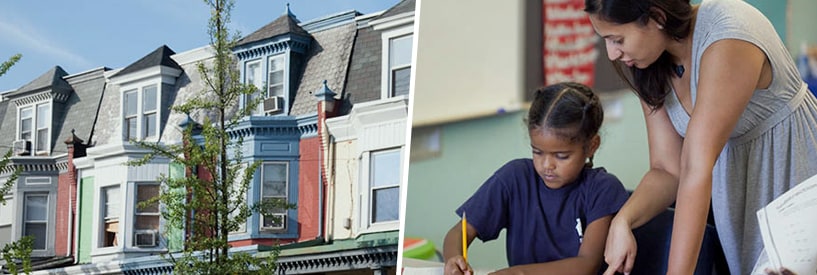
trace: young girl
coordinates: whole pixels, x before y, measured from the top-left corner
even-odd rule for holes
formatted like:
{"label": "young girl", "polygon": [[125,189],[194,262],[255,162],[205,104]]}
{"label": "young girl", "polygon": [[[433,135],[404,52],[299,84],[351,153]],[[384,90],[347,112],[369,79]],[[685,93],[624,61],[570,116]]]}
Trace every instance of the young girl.
{"label": "young girl", "polygon": [[[502,229],[507,229],[506,251],[509,267],[497,273],[530,274],[597,274],[602,258],[604,246],[611,217],[623,205],[628,195],[620,181],[602,168],[592,168],[592,158],[600,143],[598,132],[603,120],[603,112],[598,97],[586,86],[575,83],[559,83],[537,91],[526,121],[528,127],[533,159],[514,159],[495,172],[456,212],[461,217],[465,211],[468,245],[477,237],[483,241],[495,240]],[[461,223],[457,222],[447,234],[444,242],[445,274],[462,274],[472,269],[463,257]]]}

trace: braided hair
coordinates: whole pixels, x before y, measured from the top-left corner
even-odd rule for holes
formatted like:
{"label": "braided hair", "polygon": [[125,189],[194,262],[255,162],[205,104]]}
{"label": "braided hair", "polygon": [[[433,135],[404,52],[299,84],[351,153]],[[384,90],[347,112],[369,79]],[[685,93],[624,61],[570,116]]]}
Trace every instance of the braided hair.
{"label": "braided hair", "polygon": [[[588,144],[591,139],[597,135],[602,124],[604,116],[602,107],[599,99],[590,88],[582,84],[571,82],[563,82],[544,87],[537,90],[525,121],[530,131],[546,129],[560,137],[573,142]],[[587,166],[592,168],[592,155]]]}

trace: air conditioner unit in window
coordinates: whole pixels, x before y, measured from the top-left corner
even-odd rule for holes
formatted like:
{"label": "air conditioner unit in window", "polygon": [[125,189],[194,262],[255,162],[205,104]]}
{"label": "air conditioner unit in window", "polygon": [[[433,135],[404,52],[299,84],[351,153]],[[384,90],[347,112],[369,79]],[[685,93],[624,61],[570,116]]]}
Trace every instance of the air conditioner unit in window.
{"label": "air conditioner unit in window", "polygon": [[[265,226],[261,229],[268,230],[278,230],[285,229],[286,227],[286,223],[287,215],[282,213],[278,213],[280,214],[272,214],[268,216],[270,216],[269,221],[264,220],[264,224]],[[267,219],[267,217],[264,218]]]}
{"label": "air conditioner unit in window", "polygon": [[13,154],[18,155],[22,155],[29,154],[31,150],[31,141],[27,140],[14,140],[12,146],[13,150]]}
{"label": "air conditioner unit in window", "polygon": [[273,114],[282,111],[283,101],[283,97],[279,96],[272,96],[265,98],[263,102],[264,112],[267,114]]}
{"label": "air conditioner unit in window", "polygon": [[157,235],[155,231],[137,231],[134,235],[134,241],[136,246],[139,247],[154,247],[157,245],[156,242],[156,235]]}

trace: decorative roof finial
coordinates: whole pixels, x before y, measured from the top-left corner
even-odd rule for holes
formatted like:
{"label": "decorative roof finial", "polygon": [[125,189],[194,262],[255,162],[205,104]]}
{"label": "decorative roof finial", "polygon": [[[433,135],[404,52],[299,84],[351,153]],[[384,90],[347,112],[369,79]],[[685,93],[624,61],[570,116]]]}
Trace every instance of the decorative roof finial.
{"label": "decorative roof finial", "polygon": [[288,3],[286,3],[286,11],[285,15],[289,16],[293,18],[297,18],[296,17],[292,12],[290,8],[290,4]]}

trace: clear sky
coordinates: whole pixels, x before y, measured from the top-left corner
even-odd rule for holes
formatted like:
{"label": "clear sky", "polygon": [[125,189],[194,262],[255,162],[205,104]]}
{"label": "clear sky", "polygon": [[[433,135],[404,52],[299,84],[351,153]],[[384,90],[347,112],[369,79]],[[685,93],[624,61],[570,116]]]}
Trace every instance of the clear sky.
{"label": "clear sky", "polygon": [[[207,24],[210,14],[206,2],[199,0],[132,0],[122,1],[100,0],[82,0],[78,1],[0,1],[0,58],[3,62],[16,53],[22,54],[23,58],[4,75],[0,77],[0,92],[17,89],[59,64],[67,73],[72,74],[100,67],[122,68],[136,61],[162,45],[166,45],[178,53],[197,48],[208,44]],[[300,21],[304,22],[345,11],[356,10],[364,14],[382,11],[396,4],[398,0],[237,0],[232,11],[230,29],[248,35],[285,13],[287,3]]]}

